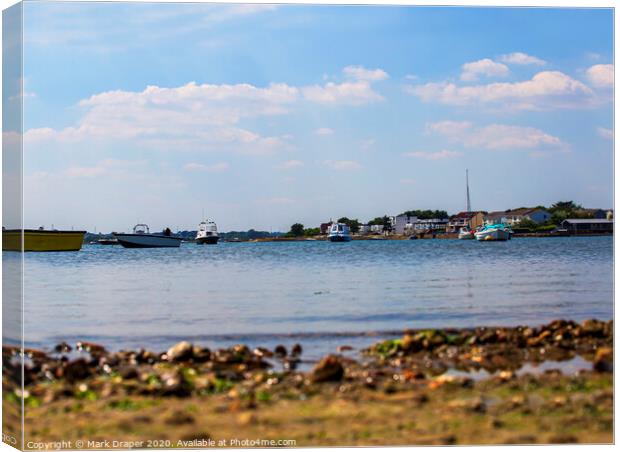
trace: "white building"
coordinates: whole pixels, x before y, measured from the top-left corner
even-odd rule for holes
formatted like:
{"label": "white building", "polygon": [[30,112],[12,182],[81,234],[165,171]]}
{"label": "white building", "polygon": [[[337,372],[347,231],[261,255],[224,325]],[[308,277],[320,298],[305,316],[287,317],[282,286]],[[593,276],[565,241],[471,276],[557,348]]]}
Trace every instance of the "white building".
{"label": "white building", "polygon": [[394,217],[393,225],[394,233],[402,235],[408,233],[412,232],[418,220],[416,216],[399,215]]}
{"label": "white building", "polygon": [[361,225],[360,225],[358,233],[361,235],[366,235],[370,233],[371,231],[371,226],[367,224],[363,224]]}

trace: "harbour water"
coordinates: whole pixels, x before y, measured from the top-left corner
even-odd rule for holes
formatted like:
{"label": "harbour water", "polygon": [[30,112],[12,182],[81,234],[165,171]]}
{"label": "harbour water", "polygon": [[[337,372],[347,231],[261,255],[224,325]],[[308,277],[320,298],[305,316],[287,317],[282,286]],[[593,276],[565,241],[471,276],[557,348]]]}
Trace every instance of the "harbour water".
{"label": "harbour water", "polygon": [[609,237],[519,238],[506,242],[485,243],[453,240],[381,241],[359,241],[337,244],[325,242],[229,243],[207,246],[185,243],[178,249],[125,249],[118,246],[87,245],[75,253],[26,253],[25,258],[25,334],[27,344],[48,349],[60,341],[92,340],[113,349],[142,347],[161,351],[182,339],[210,346],[222,346],[240,343],[269,346],[281,343],[289,346],[297,342],[320,356],[344,343],[359,348],[407,328],[495,325],[536,325],[558,318],[581,320],[588,318],[610,319],[613,314],[613,239]]}

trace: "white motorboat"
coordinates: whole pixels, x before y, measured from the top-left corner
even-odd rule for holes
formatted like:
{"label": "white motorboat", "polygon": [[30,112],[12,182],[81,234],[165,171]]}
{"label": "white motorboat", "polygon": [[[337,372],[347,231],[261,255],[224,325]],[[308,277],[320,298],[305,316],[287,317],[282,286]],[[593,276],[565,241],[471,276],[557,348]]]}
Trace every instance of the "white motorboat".
{"label": "white motorboat", "polygon": [[216,223],[208,219],[200,223],[197,234],[195,239],[197,244],[217,244],[219,239]]}
{"label": "white motorboat", "polygon": [[151,234],[148,225],[144,224],[137,224],[133,229],[133,234],[115,233],[114,234],[119,244],[126,248],[149,248],[172,247],[179,247],[181,243],[182,239],[178,237],[173,237],[169,228],[166,228],[162,233],[156,234]]}
{"label": "white motorboat", "polygon": [[475,231],[466,226],[459,229],[458,239],[463,240],[475,239]]}
{"label": "white motorboat", "polygon": [[348,242],[352,240],[350,233],[350,229],[348,225],[343,223],[332,223],[329,230],[328,239],[332,242]]}
{"label": "white motorboat", "polygon": [[500,223],[497,223],[484,226],[475,233],[475,238],[479,241],[505,241],[510,239],[511,233],[510,228],[505,225]]}

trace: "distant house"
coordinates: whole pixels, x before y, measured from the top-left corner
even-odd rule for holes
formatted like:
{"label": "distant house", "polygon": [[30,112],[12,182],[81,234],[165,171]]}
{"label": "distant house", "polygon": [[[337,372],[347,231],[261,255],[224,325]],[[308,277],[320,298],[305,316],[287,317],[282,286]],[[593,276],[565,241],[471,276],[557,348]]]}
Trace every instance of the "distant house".
{"label": "distant house", "polygon": [[487,224],[502,223],[506,221],[506,212],[504,211],[495,211],[487,213],[484,217],[484,223]]}
{"label": "distant house", "polygon": [[474,229],[484,224],[485,212],[481,211],[476,211],[474,212],[460,212],[450,218],[447,224],[446,228],[446,232],[457,232],[463,227],[469,224]]}
{"label": "distant house", "polygon": [[371,231],[371,226],[367,224],[361,224],[359,227],[358,234],[362,235],[366,235],[370,233]]}
{"label": "distant house", "polygon": [[445,218],[442,219],[438,218],[429,219],[417,220],[413,227],[416,232],[428,232],[432,231],[437,232],[445,232],[449,223],[449,219]]}
{"label": "distant house", "polygon": [[415,224],[418,220],[418,218],[414,216],[404,215],[399,215],[394,217],[393,224],[393,229],[394,233],[402,235],[409,231],[413,228]]}
{"label": "distant house", "polygon": [[322,223],[320,226],[320,234],[325,235],[323,234],[327,234],[332,223],[330,222],[328,223]]}
{"label": "distant house", "polygon": [[583,208],[576,211],[579,217],[584,217],[598,219],[608,219],[608,220],[613,218],[613,211],[609,209],[589,208]]}
{"label": "distant house", "polygon": [[561,227],[567,230],[571,235],[605,233],[613,233],[613,220],[603,219],[566,219],[561,223]]}
{"label": "distant house", "polygon": [[370,233],[375,234],[379,234],[383,233],[384,229],[384,225],[380,224],[372,224],[374,225],[370,225]]}
{"label": "distant house", "polygon": [[491,212],[485,216],[484,220],[485,224],[502,223],[509,224],[512,226],[519,223],[522,219],[528,219],[539,224],[544,223],[552,217],[551,213],[541,208],[521,208],[505,211]]}

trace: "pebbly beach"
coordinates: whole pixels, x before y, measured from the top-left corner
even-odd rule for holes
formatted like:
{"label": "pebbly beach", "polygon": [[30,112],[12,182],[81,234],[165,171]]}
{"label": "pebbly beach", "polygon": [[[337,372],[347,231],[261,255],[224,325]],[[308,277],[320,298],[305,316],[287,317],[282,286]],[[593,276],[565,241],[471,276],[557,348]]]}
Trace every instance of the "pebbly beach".
{"label": "pebbly beach", "polygon": [[[3,404],[7,431],[19,432],[19,407],[24,404],[26,423],[25,439],[34,448],[42,441],[65,441],[64,448],[96,448],[97,441],[117,441],[105,447],[236,447],[343,445],[558,443],[572,442],[605,443],[613,442],[613,322],[592,319],[579,322],[558,319],[545,325],[404,330],[399,337],[376,342],[360,350],[343,343],[321,358],[308,360],[304,342],[293,346],[254,347],[238,344],[213,350],[184,340],[164,351],[132,350],[108,351],[104,345],[82,341],[76,344],[62,342],[45,350],[3,346]],[[24,362],[24,389],[19,385],[22,358]]]}

